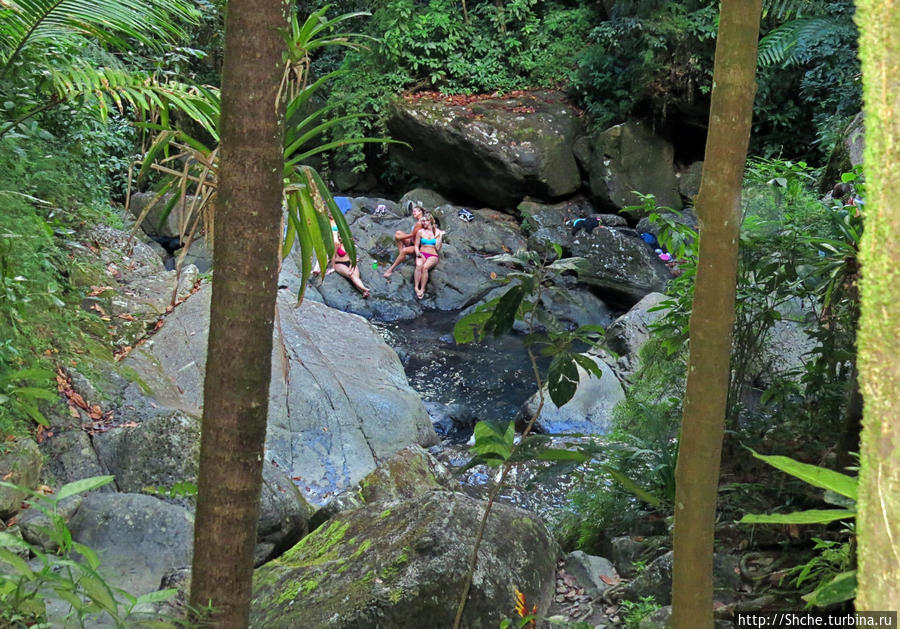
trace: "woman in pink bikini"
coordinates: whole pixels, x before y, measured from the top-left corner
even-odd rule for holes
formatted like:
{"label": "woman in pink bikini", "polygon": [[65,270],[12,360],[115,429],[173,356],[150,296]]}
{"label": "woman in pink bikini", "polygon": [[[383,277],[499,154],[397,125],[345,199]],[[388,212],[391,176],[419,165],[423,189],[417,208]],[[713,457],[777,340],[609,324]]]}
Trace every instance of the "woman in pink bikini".
{"label": "woman in pink bikini", "polygon": [[363,283],[361,279],[358,267],[352,264],[349,256],[347,252],[344,248],[340,239],[337,226],[332,219],[331,226],[334,243],[335,253],[331,261],[331,267],[328,272],[336,272],[340,275],[348,279],[362,294],[362,298],[368,298],[370,290]]}
{"label": "woman in pink bikini", "polygon": [[442,246],[442,239],[444,231],[437,229],[434,217],[429,213],[422,218],[422,227],[415,236],[416,267],[414,277],[414,286],[416,298],[423,299],[430,272],[437,264],[439,260],[438,252]]}

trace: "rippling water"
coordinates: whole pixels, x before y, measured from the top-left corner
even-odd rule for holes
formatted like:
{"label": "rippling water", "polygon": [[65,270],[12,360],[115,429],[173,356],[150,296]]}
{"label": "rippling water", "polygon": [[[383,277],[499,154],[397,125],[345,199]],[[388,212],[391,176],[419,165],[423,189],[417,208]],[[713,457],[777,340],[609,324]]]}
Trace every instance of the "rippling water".
{"label": "rippling water", "polygon": [[[482,343],[458,345],[453,341],[452,332],[458,313],[428,312],[413,321],[390,323],[373,323],[384,338],[400,355],[410,384],[425,401],[455,406],[455,412],[465,415],[472,420],[512,420],[519,407],[537,390],[530,361],[520,336],[516,334],[508,334],[496,339],[492,338]],[[539,367],[545,372],[548,361],[542,360]]]}

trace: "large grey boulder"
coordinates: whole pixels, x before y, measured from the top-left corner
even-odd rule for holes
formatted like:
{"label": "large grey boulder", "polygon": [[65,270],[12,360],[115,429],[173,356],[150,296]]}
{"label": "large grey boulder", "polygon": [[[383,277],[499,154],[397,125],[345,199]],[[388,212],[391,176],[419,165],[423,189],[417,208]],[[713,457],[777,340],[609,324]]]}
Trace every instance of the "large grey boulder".
{"label": "large grey boulder", "polygon": [[[371,291],[366,299],[344,278],[334,274],[326,275],[321,282],[314,280],[312,285],[325,304],[337,309],[384,321],[416,319],[425,309],[456,310],[474,303],[495,286],[490,274],[504,274],[503,267],[486,259],[491,255],[519,249],[526,245],[517,224],[510,216],[490,210],[474,210],[475,220],[469,223],[458,219],[459,206],[445,205],[425,208],[434,213],[445,233],[439,264],[431,272],[425,298],[421,301],[415,298],[413,287],[414,256],[409,256],[395,269],[389,281],[382,274],[398,255],[393,235],[398,229],[408,233],[412,227],[412,219],[406,215],[403,206],[386,200],[359,197],[351,200],[352,208],[346,215],[357,247],[358,265],[362,281]],[[282,284],[293,288],[299,285],[295,247],[293,261],[282,269]],[[387,212],[384,216],[374,215],[374,208],[380,203],[385,205]]]}
{"label": "large grey boulder", "polygon": [[475,198],[488,206],[500,209],[511,208],[526,195],[550,200],[574,193],[581,186],[581,176],[571,147],[583,128],[582,122],[561,92],[529,92],[517,98],[492,98],[460,104],[428,98],[412,98],[397,100],[391,107],[388,124],[392,137],[408,143],[412,150],[396,145],[390,148],[403,166],[437,188],[456,196]]}
{"label": "large grey boulder", "polygon": [[175,238],[180,236],[192,205],[194,197],[188,196],[182,201],[175,202],[169,213],[165,216],[165,209],[172,199],[174,193],[166,193],[157,200],[157,192],[141,192],[133,194],[130,198],[129,210],[135,220],[147,211],[141,224],[141,228],[147,235],[155,237]]}
{"label": "large grey boulder", "polygon": [[[277,305],[277,320],[273,350],[266,457],[296,482],[307,500],[320,505],[328,496],[354,484],[376,467],[377,462],[409,444],[431,445],[438,440],[419,396],[410,388],[396,353],[388,347],[367,321],[309,300],[297,308],[293,294],[280,290]],[[150,340],[131,352],[124,362],[128,371],[163,404],[199,416],[202,399],[208,330],[210,291],[204,287],[167,317],[165,325]]]}
{"label": "large grey boulder", "polygon": [[565,252],[569,251],[575,238],[570,222],[579,218],[591,216],[597,217],[601,225],[608,227],[628,227],[625,217],[615,214],[597,214],[596,208],[584,198],[575,198],[562,203],[549,205],[527,200],[520,203],[517,209],[522,218],[523,229],[528,237],[528,247],[533,250],[542,252],[549,251],[551,243],[559,244]]}
{"label": "large grey boulder", "polygon": [[672,275],[666,266],[635,231],[625,228],[610,227],[593,229],[592,234],[578,233],[571,244],[571,255],[585,258],[585,263],[579,275],[580,280],[599,289],[603,298],[630,306],[650,292],[663,292]]}
{"label": "large grey boulder", "polygon": [[[257,629],[280,629],[300,626],[353,629],[451,627],[472,551],[474,533],[478,528],[486,503],[457,493],[436,491],[411,499],[377,504],[342,514],[309,535],[284,555],[255,571],[250,627]],[[542,614],[547,610],[555,581],[557,545],[543,524],[531,513],[496,502],[488,521],[461,626],[471,629],[494,628],[515,608],[514,587],[518,587]]]}
{"label": "large grey boulder", "polygon": [[[197,484],[200,437],[200,422],[196,419],[177,410],[159,414],[134,426],[126,426],[95,435],[94,442],[100,460],[114,477],[120,492],[139,493],[149,486],[165,491],[182,482]],[[289,477],[268,459],[263,464],[263,483],[258,528],[257,559],[261,561],[293,544],[308,531],[308,521],[313,511]],[[194,496],[164,496],[162,500],[194,510]]]}
{"label": "large grey boulder", "polygon": [[85,496],[77,510],[67,524],[74,539],[98,552],[101,562],[100,571],[108,581],[136,596],[159,589],[161,578],[170,570],[190,564],[193,540],[193,519],[189,511],[179,506],[168,504],[152,496],[138,494],[104,493],[92,493]]}
{"label": "large grey boulder", "polygon": [[123,231],[104,226],[95,226],[83,238],[84,244],[73,245],[74,254],[92,263],[99,257],[103,267],[99,274],[93,273],[85,275],[78,271],[72,282],[92,289],[82,302],[82,307],[89,312],[96,314],[110,331],[112,344],[121,347],[132,345],[154,327],[160,316],[165,314],[173,302],[186,298],[194,288],[199,278],[199,271],[194,265],[185,265],[180,272],[166,271],[160,258],[152,248]]}
{"label": "large grey boulder", "polygon": [[399,451],[359,482],[359,495],[367,503],[386,502],[419,496],[429,491],[451,489],[456,484],[447,468],[421,446],[413,445]]}
{"label": "large grey boulder", "polygon": [[674,157],[674,148],[669,142],[654,135],[645,123],[632,121],[609,128],[594,135],[591,140],[589,164],[591,192],[602,206],[619,209],[631,205],[640,205],[639,199],[633,191],[655,195],[657,205],[680,209],[682,205],[673,163]]}
{"label": "large grey boulder", "polygon": [[638,357],[641,348],[650,338],[650,326],[665,315],[666,309],[655,310],[666,298],[665,294],[654,292],[646,295],[627,312],[616,319],[606,330],[605,341],[607,347],[617,355],[616,367],[620,375],[630,375],[639,368]]}
{"label": "large grey boulder", "polygon": [[[544,390],[544,405],[535,425],[543,433],[567,433],[574,432],[592,434],[603,434],[610,428],[614,406],[625,398],[622,387],[609,365],[596,356],[588,356],[602,369],[602,376],[597,379],[578,365],[579,383],[572,399],[562,407],[558,407],[550,398],[545,385]],[[536,392],[523,406],[517,418],[517,424],[523,424],[536,412],[539,404],[539,397]]]}
{"label": "large grey boulder", "polygon": [[22,439],[0,442],[0,477],[6,482],[22,488],[21,490],[0,486],[0,521],[11,517],[20,511],[22,501],[27,497],[27,491],[37,487],[43,463],[43,459],[37,444],[31,439]]}

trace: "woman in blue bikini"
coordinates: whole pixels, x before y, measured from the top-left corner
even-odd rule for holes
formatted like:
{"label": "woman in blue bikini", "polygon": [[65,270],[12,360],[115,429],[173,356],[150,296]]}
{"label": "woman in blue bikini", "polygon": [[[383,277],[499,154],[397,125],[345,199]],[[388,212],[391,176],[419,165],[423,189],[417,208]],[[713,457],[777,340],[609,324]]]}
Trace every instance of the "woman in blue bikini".
{"label": "woman in blue bikini", "polygon": [[436,228],[434,217],[429,213],[422,218],[422,228],[417,232],[415,241],[416,267],[414,277],[414,286],[416,298],[423,299],[430,272],[437,264],[439,260],[438,253],[442,245],[443,231]]}
{"label": "woman in blue bikini", "polygon": [[362,294],[362,298],[368,298],[370,290],[363,283],[361,279],[358,267],[352,264],[349,256],[347,252],[344,248],[340,239],[337,226],[332,219],[331,226],[333,236],[335,253],[331,262],[331,267],[326,273],[336,272],[340,275],[348,279]]}

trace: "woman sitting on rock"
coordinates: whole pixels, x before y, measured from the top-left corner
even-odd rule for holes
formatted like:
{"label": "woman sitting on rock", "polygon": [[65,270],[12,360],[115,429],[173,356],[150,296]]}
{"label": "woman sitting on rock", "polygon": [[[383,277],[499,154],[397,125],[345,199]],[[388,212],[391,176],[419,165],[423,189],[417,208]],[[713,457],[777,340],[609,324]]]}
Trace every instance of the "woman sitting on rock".
{"label": "woman sitting on rock", "polygon": [[331,224],[335,251],[331,263],[331,267],[327,273],[336,272],[340,275],[348,279],[362,294],[362,298],[367,298],[370,292],[368,288],[364,285],[361,279],[358,267],[352,264],[348,253],[344,248],[340,239],[337,226],[332,219]]}
{"label": "woman sitting on rock", "polygon": [[415,222],[410,233],[406,233],[401,230],[397,230],[394,235],[394,238],[398,248],[398,255],[394,262],[383,274],[385,278],[389,279],[393,271],[408,255],[416,253],[414,244],[417,233],[422,227],[421,223],[424,213],[424,209],[417,205],[412,207],[411,213]]}
{"label": "woman sitting on rock", "polygon": [[442,239],[444,231],[437,229],[434,217],[429,213],[422,218],[422,227],[417,233],[415,241],[416,267],[414,277],[414,286],[417,299],[423,299],[430,271],[436,266],[439,260],[438,252],[442,246]]}

